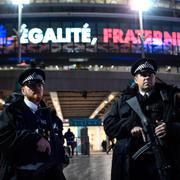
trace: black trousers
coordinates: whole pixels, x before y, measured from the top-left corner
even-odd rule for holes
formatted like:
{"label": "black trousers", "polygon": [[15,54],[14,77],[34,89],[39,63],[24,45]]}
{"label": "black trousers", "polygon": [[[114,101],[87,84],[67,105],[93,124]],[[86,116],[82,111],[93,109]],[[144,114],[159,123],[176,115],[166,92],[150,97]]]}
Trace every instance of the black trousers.
{"label": "black trousers", "polygon": [[75,143],[76,142],[68,142],[67,145],[70,146],[70,151],[69,155],[72,156],[74,155]]}
{"label": "black trousers", "polygon": [[66,179],[61,168],[49,168],[51,169],[41,170],[36,170],[38,171],[32,170],[17,170],[17,180],[66,180]]}

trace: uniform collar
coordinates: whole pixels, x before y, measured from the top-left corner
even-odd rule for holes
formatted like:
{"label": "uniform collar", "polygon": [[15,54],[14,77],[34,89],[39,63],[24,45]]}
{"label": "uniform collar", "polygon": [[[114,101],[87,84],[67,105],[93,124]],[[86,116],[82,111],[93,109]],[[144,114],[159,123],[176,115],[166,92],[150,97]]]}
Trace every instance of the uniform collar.
{"label": "uniform collar", "polygon": [[147,92],[141,91],[139,89],[139,92],[143,97],[145,94],[149,97],[152,93],[152,91]]}
{"label": "uniform collar", "polygon": [[24,100],[25,104],[30,108],[33,113],[35,113],[38,109],[38,105],[30,101],[25,97]]}

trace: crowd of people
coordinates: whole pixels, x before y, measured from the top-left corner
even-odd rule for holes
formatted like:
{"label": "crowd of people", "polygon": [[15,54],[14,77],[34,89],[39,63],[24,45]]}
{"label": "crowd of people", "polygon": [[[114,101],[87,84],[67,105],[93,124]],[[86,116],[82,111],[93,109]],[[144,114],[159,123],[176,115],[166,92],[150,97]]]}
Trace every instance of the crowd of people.
{"label": "crowd of people", "polygon": [[[180,121],[180,110],[179,89],[164,83],[156,83],[157,64],[151,59],[144,58],[136,62],[131,69],[131,73],[134,77],[134,82],[128,88],[124,90],[120,98],[115,101],[104,117],[104,129],[107,135],[112,142],[113,155],[112,162],[111,180],[179,180],[180,178]],[[12,93],[6,100],[4,108],[0,116],[0,180],[11,180],[14,176],[16,180],[64,180],[66,179],[63,173],[63,166],[66,161],[66,154],[64,148],[64,138],[69,149],[69,156],[73,156],[76,145],[75,136],[70,129],[63,135],[63,126],[62,122],[57,116],[55,111],[47,106],[43,100],[44,86],[46,79],[45,72],[40,69],[32,68],[26,70],[20,74],[18,81],[21,87],[21,93]],[[102,144],[103,151],[108,151],[106,140]],[[137,103],[131,106],[128,102],[136,97]],[[141,116],[137,113],[142,111]],[[139,104],[140,110],[137,109]]]}

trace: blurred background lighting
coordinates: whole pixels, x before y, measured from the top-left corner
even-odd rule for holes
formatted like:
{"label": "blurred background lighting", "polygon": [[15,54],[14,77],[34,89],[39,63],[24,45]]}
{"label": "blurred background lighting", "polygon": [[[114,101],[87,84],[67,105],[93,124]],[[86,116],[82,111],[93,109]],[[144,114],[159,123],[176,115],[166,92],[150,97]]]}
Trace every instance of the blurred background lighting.
{"label": "blurred background lighting", "polygon": [[151,1],[149,0],[132,0],[131,4],[131,8],[132,10],[136,10],[147,11],[151,6]]}

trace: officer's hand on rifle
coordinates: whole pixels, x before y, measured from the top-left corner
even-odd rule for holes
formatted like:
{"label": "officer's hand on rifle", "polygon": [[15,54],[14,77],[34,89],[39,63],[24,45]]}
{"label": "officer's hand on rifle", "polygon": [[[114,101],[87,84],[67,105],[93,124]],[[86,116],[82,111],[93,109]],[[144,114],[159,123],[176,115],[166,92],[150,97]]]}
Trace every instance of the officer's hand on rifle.
{"label": "officer's hand on rifle", "polygon": [[51,153],[51,147],[49,143],[46,139],[42,137],[37,143],[36,146],[37,144],[37,151],[44,152],[48,151],[47,152],[49,156]]}
{"label": "officer's hand on rifle", "polygon": [[167,133],[166,128],[166,123],[162,121],[158,121],[157,119],[156,124],[157,122],[157,127],[155,129],[155,133],[158,138],[162,138],[165,137]]}
{"label": "officer's hand on rifle", "polygon": [[146,138],[142,127],[136,126],[131,130],[131,132],[132,136],[138,138],[142,136],[144,142],[146,142]]}

